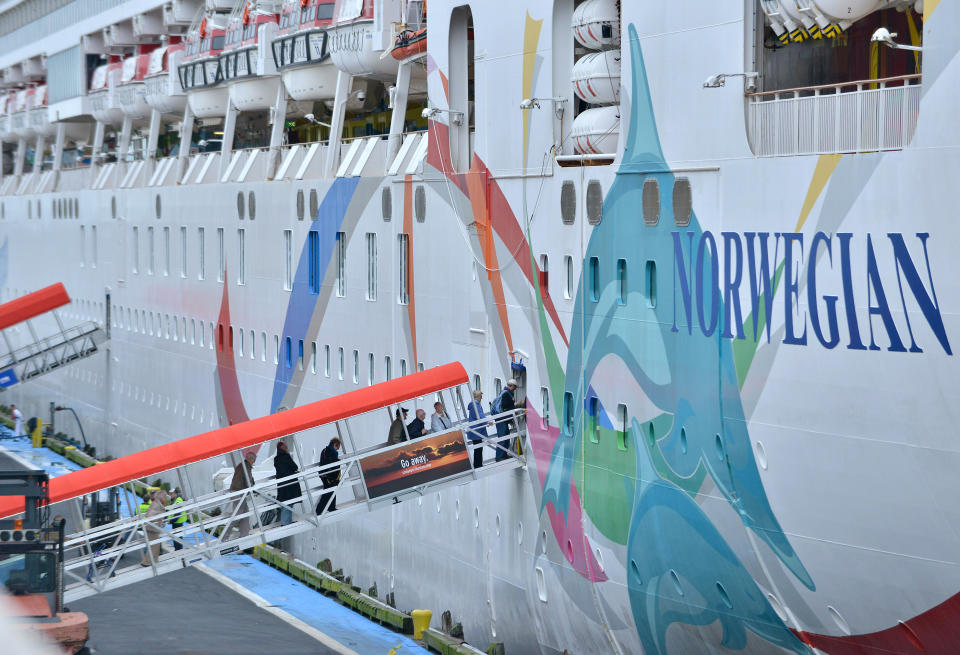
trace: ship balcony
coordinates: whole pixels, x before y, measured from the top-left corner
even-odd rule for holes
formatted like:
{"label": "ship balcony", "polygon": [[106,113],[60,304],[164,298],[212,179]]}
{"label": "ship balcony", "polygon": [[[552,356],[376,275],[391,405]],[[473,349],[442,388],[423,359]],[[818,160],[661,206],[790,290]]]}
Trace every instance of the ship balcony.
{"label": "ship balcony", "polygon": [[754,93],[747,94],[747,129],[750,146],[755,156],[764,157],[871,152],[903,149],[912,139],[917,121],[921,91],[921,74]]}

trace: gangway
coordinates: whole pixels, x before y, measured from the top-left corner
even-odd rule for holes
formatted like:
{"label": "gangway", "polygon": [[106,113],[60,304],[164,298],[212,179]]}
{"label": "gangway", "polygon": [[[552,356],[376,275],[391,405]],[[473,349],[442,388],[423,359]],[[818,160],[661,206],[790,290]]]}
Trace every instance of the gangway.
{"label": "gangway", "polygon": [[[56,504],[49,514],[66,513],[83,526],[83,495],[120,485],[129,516],[95,528],[82,528],[65,539],[63,573],[67,582],[64,598],[69,602],[314,529],[322,525],[422,496],[429,492],[527,466],[522,448],[513,448],[514,439],[527,443],[523,409],[518,409],[468,423],[462,393],[469,378],[461,364],[452,363],[291,409],[166,444],[50,480],[49,500]],[[246,467],[239,466],[247,488],[209,492],[210,478],[199,494],[190,466],[209,472],[212,459],[228,456],[237,464],[248,454],[283,438],[301,466],[296,474],[283,478],[248,476]],[[450,429],[392,445],[384,445],[389,422],[403,403],[413,403],[417,397],[442,398],[453,424]],[[189,499],[153,516],[138,514],[130,483],[164,474],[176,480]],[[325,429],[340,439],[346,453],[336,464],[304,464],[303,453],[311,442],[327,440],[316,432]],[[477,447],[499,452],[504,459],[473,467],[473,452]],[[276,500],[277,487],[298,482],[301,496],[285,501]],[[476,434],[493,430],[495,422],[511,426],[509,439],[492,434],[475,443]],[[21,511],[24,506],[0,500],[0,518]],[[285,525],[266,517],[290,509],[293,521]],[[184,513],[192,519],[182,527],[170,528],[169,520]],[[181,549],[155,554],[157,544],[176,543]],[[332,494],[337,509],[317,514],[321,502],[325,508]]]}
{"label": "gangway", "polygon": [[[106,334],[93,321],[66,328],[55,310],[71,301],[62,283],[57,283],[0,305],[0,328],[7,350],[6,354],[0,356],[0,391],[57,369],[74,361],[85,358],[97,353],[106,340]],[[49,336],[40,337],[30,320],[48,312],[52,314],[58,328],[57,332]],[[31,338],[27,344],[17,347],[13,345],[7,329],[24,322]]]}

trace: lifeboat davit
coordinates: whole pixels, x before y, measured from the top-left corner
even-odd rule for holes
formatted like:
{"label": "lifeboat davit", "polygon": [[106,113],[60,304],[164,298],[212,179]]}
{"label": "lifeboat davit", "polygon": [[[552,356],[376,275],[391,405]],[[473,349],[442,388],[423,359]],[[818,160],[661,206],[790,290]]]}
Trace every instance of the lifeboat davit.
{"label": "lifeboat davit", "polygon": [[335,5],[333,0],[287,0],[282,8],[279,28],[272,44],[274,59],[288,93],[296,101],[307,102],[333,100],[335,96],[338,71],[329,55],[327,29],[331,24]]}
{"label": "lifeboat davit", "polygon": [[88,94],[92,114],[96,120],[108,125],[115,126],[122,123],[124,114],[116,98],[116,92],[122,71],[122,62],[116,57],[111,57],[112,61],[96,68],[92,76]]}
{"label": "lifeboat davit", "polygon": [[166,45],[156,49],[150,53],[147,72],[144,77],[145,89],[145,99],[148,106],[164,114],[171,114],[182,115],[186,106],[187,98],[177,77],[177,69],[182,59],[184,52],[185,45],[179,42],[179,37],[171,37],[171,42]]}

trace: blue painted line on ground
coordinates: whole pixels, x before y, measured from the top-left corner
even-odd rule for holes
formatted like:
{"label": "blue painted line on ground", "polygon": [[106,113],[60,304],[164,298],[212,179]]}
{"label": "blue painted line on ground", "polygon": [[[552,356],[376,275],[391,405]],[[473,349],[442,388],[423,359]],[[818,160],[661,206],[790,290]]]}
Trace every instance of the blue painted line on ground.
{"label": "blue painted line on ground", "polygon": [[231,555],[207,563],[208,567],[226,576],[291,615],[318,629],[345,646],[363,655],[387,654],[390,649],[400,646],[399,655],[421,654],[428,655],[428,651],[407,636],[399,634],[369,620],[361,615],[258,560],[246,555]]}

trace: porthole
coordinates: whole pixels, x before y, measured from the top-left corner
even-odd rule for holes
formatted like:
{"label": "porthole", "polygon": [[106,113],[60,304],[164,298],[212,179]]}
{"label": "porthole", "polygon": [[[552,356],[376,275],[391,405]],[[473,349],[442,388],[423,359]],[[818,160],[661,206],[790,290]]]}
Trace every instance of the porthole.
{"label": "porthole", "polygon": [[475,506],[474,514],[474,518],[475,528],[479,528],[480,523],[479,512],[479,508]]}
{"label": "porthole", "polygon": [[637,561],[635,559],[631,559],[630,564],[630,568],[633,579],[638,585],[642,585],[643,581]]}
{"label": "porthole", "polygon": [[389,222],[392,217],[392,195],[390,187],[383,187],[381,195],[383,221]]}
{"label": "porthole", "polygon": [[544,529],[541,533],[541,553],[545,555],[547,548],[547,534]]}
{"label": "porthole", "polygon": [[58,199],[51,199],[51,212],[52,218],[56,219],[60,218],[60,214],[59,209],[60,205]]}
{"label": "porthole", "polygon": [[155,199],[155,210],[157,220],[161,219],[162,211],[161,198],[159,194],[156,194]]}
{"label": "porthole", "polygon": [[501,532],[501,518],[499,514],[497,514],[495,518],[495,529],[497,536],[500,536]]}
{"label": "porthole", "polygon": [[297,191],[296,200],[296,209],[297,219],[301,221],[304,220],[305,206],[304,194],[302,189]]}
{"label": "porthole", "polygon": [[716,584],[717,591],[723,604],[729,609],[733,610],[733,605],[727,592],[721,582],[717,581]]}
{"label": "porthole", "polygon": [[458,521],[460,518],[460,502],[458,498],[455,502],[455,517]]}
{"label": "porthole", "polygon": [[566,542],[566,553],[568,561],[572,563],[574,559],[574,549],[572,540],[568,539]]}
{"label": "porthole", "polygon": [[690,182],[688,178],[677,178],[674,183],[673,190],[673,209],[675,224],[679,227],[687,227],[690,223],[692,212],[692,192]]}
{"label": "porthole", "polygon": [[116,196],[111,196],[111,215],[113,219],[117,219],[117,207]]}
{"label": "porthole", "polygon": [[601,185],[598,180],[592,180],[587,184],[586,201],[586,206],[587,220],[589,224],[594,225],[600,224],[602,217],[603,194]]}
{"label": "porthole", "polygon": [[562,223],[566,225],[573,225],[576,217],[576,188],[574,182],[569,180],[563,182],[561,187],[560,206]]}
{"label": "porthole", "polygon": [[725,451],[723,442],[722,438],[720,434],[715,434],[715,445],[717,456],[720,461],[723,461],[725,457]]}
{"label": "porthole", "polygon": [[5,205],[4,203],[0,203],[0,219],[5,219]]}
{"label": "porthole", "polygon": [[245,214],[245,210],[244,206],[245,204],[244,199],[244,195],[242,191],[237,193],[237,205],[238,219],[243,221]]}
{"label": "porthole", "polygon": [[763,470],[767,470],[768,466],[768,462],[764,447],[762,443],[758,441],[756,445],[757,462]]}
{"label": "porthole", "polygon": [[686,454],[688,449],[687,438],[685,428],[681,428],[680,437],[680,448],[682,454]]}
{"label": "porthole", "polygon": [[647,424],[647,434],[649,442],[651,446],[656,446],[656,439],[654,427],[652,421]]}
{"label": "porthole", "polygon": [[438,513],[441,511],[441,493],[437,491],[436,500],[436,509]]}
{"label": "porthole", "polygon": [[77,198],[73,198],[73,217],[75,218],[79,218],[79,202]]}
{"label": "porthole", "polygon": [[40,219],[42,218],[42,209],[41,202],[38,198],[36,202],[37,212],[37,218]]}
{"label": "porthole", "polygon": [[251,221],[255,219],[256,211],[255,193],[251,190],[248,195],[248,205],[247,209],[248,217]]}
{"label": "porthole", "polygon": [[603,556],[600,548],[595,548],[595,557],[600,568],[603,569],[604,567]]}
{"label": "porthole", "polygon": [[426,198],[424,186],[420,185],[415,188],[415,197],[414,201],[415,209],[415,214],[417,222],[424,223],[425,221],[426,207]]}
{"label": "porthole", "polygon": [[309,204],[309,219],[312,221],[317,220],[319,207],[318,202],[318,195],[316,190],[312,189],[310,193]]}
{"label": "porthole", "polygon": [[518,541],[518,545],[522,545],[523,541],[523,526],[522,522],[518,522],[517,529]]}
{"label": "porthole", "polygon": [[644,223],[648,226],[655,226],[658,224],[660,215],[660,204],[659,185],[657,179],[652,177],[647,177],[644,182],[642,189],[642,211]]}
{"label": "porthole", "polygon": [[916,633],[911,627],[902,621],[898,621],[898,626],[904,635],[918,651],[922,651],[926,650],[918,635]]}
{"label": "porthole", "polygon": [[535,569],[538,597],[541,602],[547,602],[547,588],[546,588],[544,572],[541,566],[536,566]]}
{"label": "porthole", "polygon": [[28,219],[32,219],[33,215],[32,207],[34,206],[28,200],[27,204],[28,210]]}

